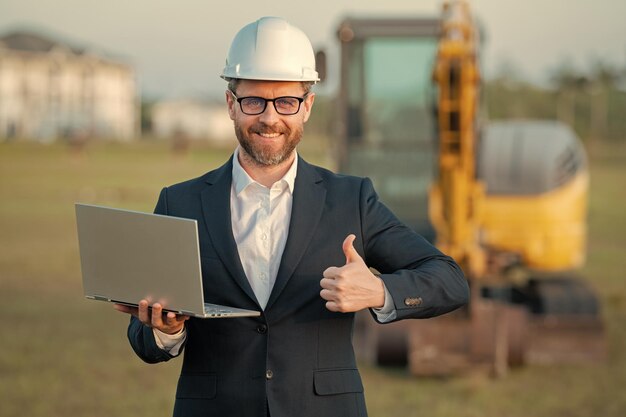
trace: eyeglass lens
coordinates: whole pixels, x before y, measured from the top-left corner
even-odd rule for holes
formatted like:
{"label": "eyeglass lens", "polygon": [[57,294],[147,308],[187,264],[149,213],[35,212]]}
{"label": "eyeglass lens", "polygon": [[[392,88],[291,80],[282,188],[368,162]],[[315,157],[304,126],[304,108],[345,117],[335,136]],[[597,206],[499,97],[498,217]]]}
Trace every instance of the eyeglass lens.
{"label": "eyeglass lens", "polygon": [[267,99],[260,97],[245,97],[240,99],[240,103],[242,111],[247,114],[254,115],[263,113],[269,101],[273,102],[274,107],[277,113],[284,115],[292,115],[298,113],[302,99],[297,97],[290,97],[287,96],[283,97],[278,97],[274,99]]}

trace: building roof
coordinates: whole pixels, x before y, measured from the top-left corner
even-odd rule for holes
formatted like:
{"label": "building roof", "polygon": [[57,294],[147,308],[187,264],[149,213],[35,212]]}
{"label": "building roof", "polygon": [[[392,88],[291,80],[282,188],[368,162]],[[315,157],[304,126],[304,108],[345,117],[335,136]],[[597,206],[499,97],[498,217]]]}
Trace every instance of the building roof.
{"label": "building roof", "polygon": [[20,53],[39,54],[46,54],[56,49],[60,49],[76,56],[93,56],[102,61],[116,65],[120,65],[130,67],[129,58],[103,51],[101,48],[95,48],[92,46],[79,46],[75,43],[62,40],[57,37],[42,33],[42,31],[29,29],[18,29],[0,35],[0,51],[3,49],[13,51]]}
{"label": "building roof", "polygon": [[19,30],[10,32],[0,37],[0,43],[9,49],[27,52],[48,52],[57,47],[65,48],[78,55],[85,53],[85,48],[80,48],[69,44],[32,31]]}

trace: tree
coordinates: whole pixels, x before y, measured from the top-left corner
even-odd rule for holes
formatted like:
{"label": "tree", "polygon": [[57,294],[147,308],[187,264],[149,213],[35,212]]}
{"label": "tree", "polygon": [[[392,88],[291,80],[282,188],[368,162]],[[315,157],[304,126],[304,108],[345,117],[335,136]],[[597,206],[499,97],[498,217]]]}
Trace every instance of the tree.
{"label": "tree", "polygon": [[571,126],[575,126],[576,118],[575,106],[577,96],[586,89],[589,84],[589,80],[577,70],[569,60],[564,60],[552,73],[550,80],[556,90],[557,98],[557,118]]}
{"label": "tree", "polygon": [[590,76],[590,125],[591,135],[594,139],[605,138],[608,132],[609,97],[612,90],[614,90],[621,76],[619,69],[615,66],[602,60],[596,59],[592,64]]}

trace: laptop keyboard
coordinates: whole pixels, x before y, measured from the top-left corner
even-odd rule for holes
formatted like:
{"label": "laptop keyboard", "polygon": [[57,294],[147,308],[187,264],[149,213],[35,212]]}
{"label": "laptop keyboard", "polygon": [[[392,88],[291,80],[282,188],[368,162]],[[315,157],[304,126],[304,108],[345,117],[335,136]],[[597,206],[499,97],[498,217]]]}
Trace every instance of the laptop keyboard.
{"label": "laptop keyboard", "polygon": [[204,303],[204,310],[206,314],[213,315],[218,315],[225,314],[233,312],[233,310],[212,304],[208,303]]}
{"label": "laptop keyboard", "polygon": [[248,310],[232,307],[208,303],[204,303],[204,309],[205,317],[236,317],[255,316],[259,316],[262,314],[259,312]]}

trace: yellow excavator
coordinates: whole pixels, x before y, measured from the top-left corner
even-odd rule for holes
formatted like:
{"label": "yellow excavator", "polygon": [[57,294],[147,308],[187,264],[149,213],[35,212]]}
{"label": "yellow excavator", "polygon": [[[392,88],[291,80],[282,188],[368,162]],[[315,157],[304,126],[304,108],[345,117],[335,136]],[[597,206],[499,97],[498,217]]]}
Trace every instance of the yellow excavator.
{"label": "yellow excavator", "polygon": [[606,340],[597,297],[586,281],[575,276],[585,259],[586,227],[586,205],[589,182],[585,151],[572,129],[555,121],[520,120],[480,123],[479,33],[466,1],[447,1],[441,18],[345,19],[338,29],[342,58],[339,103],[340,115],[339,170],[372,178],[383,201],[406,222],[456,260],[463,267],[472,289],[469,308],[436,319],[407,321],[381,326],[364,317],[356,322],[355,345],[361,360],[382,364],[407,364],[414,375],[448,375],[481,367],[500,376],[513,365],[603,360],[606,354]]}

